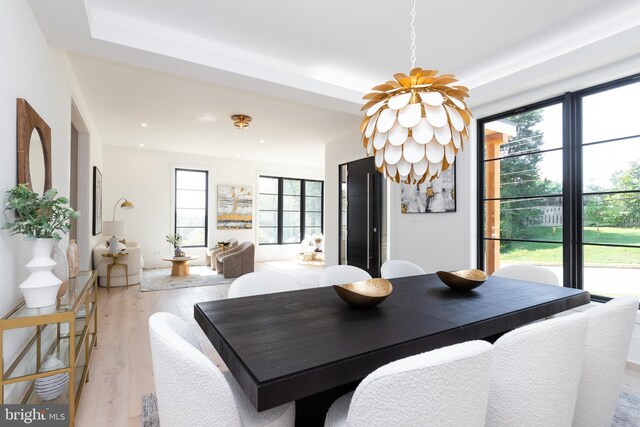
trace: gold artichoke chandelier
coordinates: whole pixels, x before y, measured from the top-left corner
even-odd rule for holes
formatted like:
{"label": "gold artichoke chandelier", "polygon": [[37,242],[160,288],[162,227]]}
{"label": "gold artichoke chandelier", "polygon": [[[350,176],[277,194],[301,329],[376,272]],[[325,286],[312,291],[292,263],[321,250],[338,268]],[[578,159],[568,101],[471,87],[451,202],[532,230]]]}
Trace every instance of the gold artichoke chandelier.
{"label": "gold artichoke chandelier", "polygon": [[360,128],[363,135],[362,141],[368,155],[374,154],[376,169],[398,183],[422,183],[436,178],[453,164],[458,151],[463,149],[464,144],[469,138],[469,126],[472,114],[463,99],[468,97],[468,87],[452,84],[458,81],[453,74],[438,74],[437,70],[425,70],[415,66],[416,56],[415,33],[416,0],[411,0],[411,70],[409,75],[398,73],[394,75],[395,79],[372,88],[372,92],[363,97],[366,101],[362,108],[366,112]]}

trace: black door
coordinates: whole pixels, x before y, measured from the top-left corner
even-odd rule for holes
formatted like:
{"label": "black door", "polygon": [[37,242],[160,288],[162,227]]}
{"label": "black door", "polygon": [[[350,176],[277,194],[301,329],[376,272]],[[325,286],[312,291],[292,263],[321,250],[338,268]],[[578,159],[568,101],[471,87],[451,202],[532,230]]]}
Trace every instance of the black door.
{"label": "black door", "polygon": [[[346,206],[341,206],[340,212],[346,211],[346,215],[340,215],[341,222],[340,227],[341,232],[345,232],[346,244],[341,246],[341,250],[347,252],[340,256],[341,263],[344,263],[346,254],[346,264],[355,266],[367,271],[373,277],[380,277],[381,228],[382,220],[382,189],[383,179],[381,174],[376,171],[373,156],[363,159],[348,163],[340,168],[341,175],[340,180],[343,192],[346,183],[346,199],[341,195],[341,205],[346,202]],[[346,218],[346,227],[342,223]]]}

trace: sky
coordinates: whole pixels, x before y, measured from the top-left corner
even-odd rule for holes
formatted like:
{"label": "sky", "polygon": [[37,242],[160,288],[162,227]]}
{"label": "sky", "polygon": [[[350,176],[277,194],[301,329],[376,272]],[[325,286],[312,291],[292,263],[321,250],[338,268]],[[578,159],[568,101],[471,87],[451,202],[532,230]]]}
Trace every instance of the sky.
{"label": "sky", "polygon": [[[583,143],[587,143],[640,134],[640,82],[603,92],[583,97]],[[630,161],[640,161],[640,137],[627,140],[588,146],[583,148],[583,177],[585,186],[593,184],[606,189],[610,186],[610,178],[615,171],[628,169]],[[544,133],[544,143],[541,150],[559,147],[562,145],[562,104],[556,104],[542,110],[543,121],[535,127]],[[545,154],[539,166],[542,175],[555,182],[562,182],[562,172],[561,153]]]}

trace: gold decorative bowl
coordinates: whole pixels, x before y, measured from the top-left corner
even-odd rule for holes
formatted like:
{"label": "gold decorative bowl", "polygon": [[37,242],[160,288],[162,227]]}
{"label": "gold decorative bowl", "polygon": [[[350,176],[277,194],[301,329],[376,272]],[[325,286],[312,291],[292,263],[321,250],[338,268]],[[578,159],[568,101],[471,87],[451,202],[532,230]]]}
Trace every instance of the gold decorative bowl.
{"label": "gold decorative bowl", "polygon": [[446,285],[455,290],[462,291],[469,291],[483,284],[488,278],[487,274],[484,271],[476,269],[470,269],[468,270],[461,270],[452,272],[440,271],[435,272],[437,275]]}
{"label": "gold decorative bowl", "polygon": [[388,280],[380,278],[376,278],[340,285],[334,285],[333,287],[336,292],[344,301],[353,306],[358,307],[372,307],[384,301],[393,291],[393,286]]}

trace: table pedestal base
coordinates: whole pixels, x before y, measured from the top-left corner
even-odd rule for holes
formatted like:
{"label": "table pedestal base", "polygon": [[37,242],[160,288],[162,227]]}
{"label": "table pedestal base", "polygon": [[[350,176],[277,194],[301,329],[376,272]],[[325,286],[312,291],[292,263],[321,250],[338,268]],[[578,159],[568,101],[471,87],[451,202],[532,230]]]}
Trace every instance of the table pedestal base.
{"label": "table pedestal base", "polygon": [[356,389],[361,381],[356,381],[306,397],[302,399],[296,400],[296,411],[295,426],[304,427],[324,426],[325,417],[331,405],[340,397]]}
{"label": "table pedestal base", "polygon": [[188,276],[190,273],[189,261],[185,260],[183,261],[172,261],[172,267],[171,276],[181,277],[184,276]]}

